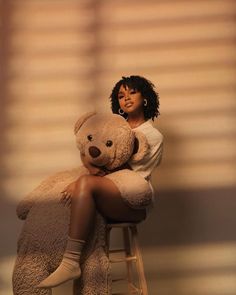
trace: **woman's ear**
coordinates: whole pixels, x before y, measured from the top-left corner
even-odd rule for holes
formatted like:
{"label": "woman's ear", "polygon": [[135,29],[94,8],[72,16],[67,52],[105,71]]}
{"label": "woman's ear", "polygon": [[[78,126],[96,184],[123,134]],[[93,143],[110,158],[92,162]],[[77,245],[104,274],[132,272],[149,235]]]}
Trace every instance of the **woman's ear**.
{"label": "woman's ear", "polygon": [[135,135],[135,142],[134,149],[134,153],[131,157],[131,160],[134,162],[139,161],[146,155],[149,150],[149,145],[147,140],[145,136],[142,132],[138,131],[134,131]]}
{"label": "woman's ear", "polygon": [[75,124],[74,129],[74,134],[76,135],[79,130],[84,123],[91,117],[97,113],[95,112],[89,112],[85,114],[80,117]]}

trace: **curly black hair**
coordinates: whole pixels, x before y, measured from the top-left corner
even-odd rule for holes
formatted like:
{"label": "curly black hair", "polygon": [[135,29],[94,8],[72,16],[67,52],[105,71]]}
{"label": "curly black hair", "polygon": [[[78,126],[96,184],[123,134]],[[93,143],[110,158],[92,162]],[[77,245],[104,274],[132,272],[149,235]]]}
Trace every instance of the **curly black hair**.
{"label": "curly black hair", "polygon": [[[129,76],[131,77],[125,77],[123,76],[121,80],[116,83],[109,98],[110,98],[111,104],[111,108],[113,113],[119,114],[119,109],[120,107],[118,99],[118,93],[121,86],[122,85],[129,88],[129,89],[133,89],[141,93],[142,97],[146,99],[147,99],[147,106],[144,106],[144,116],[146,120],[152,118],[152,120],[160,115],[159,108],[159,97],[158,93],[154,90],[155,87],[153,83],[145,78],[140,76],[134,75]],[[122,116],[126,118],[127,118],[127,114],[124,113]]]}

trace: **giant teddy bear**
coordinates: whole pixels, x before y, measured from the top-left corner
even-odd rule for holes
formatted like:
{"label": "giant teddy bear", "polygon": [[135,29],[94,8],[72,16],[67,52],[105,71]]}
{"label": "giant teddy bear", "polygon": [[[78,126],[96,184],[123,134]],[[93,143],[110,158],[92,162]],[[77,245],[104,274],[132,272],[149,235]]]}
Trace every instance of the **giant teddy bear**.
{"label": "giant teddy bear", "polygon": [[[90,172],[83,166],[75,169],[58,173],[45,180],[18,204],[16,212],[19,218],[25,221],[18,240],[17,249],[17,255],[12,278],[14,295],[48,295],[53,293],[50,289],[40,289],[35,287],[58,267],[65,249],[68,232],[70,213],[69,207],[60,202],[62,189],[82,175]],[[76,137],[76,142],[81,155],[93,165],[105,167],[110,173],[104,176],[112,180],[117,186],[124,201],[130,206],[137,209],[147,206],[151,201],[152,192],[147,182],[135,172],[129,169],[120,169],[130,158],[135,162],[143,158],[148,151],[148,145],[145,137],[142,133],[132,130],[126,120],[119,115],[87,113],[76,122],[74,130]],[[82,277],[74,282],[74,295],[102,295],[109,294],[111,285],[110,268],[109,261],[105,251],[105,231],[106,221],[103,216],[97,213],[93,230],[90,235],[81,258]],[[134,146],[138,146],[137,150],[134,154]],[[126,189],[129,181],[129,191]]]}

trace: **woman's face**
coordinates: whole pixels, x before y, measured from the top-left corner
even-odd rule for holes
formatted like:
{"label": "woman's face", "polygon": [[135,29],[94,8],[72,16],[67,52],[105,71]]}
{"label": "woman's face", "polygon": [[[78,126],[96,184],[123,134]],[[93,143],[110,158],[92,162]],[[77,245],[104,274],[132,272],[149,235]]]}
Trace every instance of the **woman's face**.
{"label": "woman's face", "polygon": [[121,86],[118,93],[118,99],[120,107],[126,114],[134,114],[138,113],[143,112],[143,105],[144,99],[141,94],[141,93],[136,90],[132,89],[133,88],[128,88],[128,86],[124,87],[122,84]]}

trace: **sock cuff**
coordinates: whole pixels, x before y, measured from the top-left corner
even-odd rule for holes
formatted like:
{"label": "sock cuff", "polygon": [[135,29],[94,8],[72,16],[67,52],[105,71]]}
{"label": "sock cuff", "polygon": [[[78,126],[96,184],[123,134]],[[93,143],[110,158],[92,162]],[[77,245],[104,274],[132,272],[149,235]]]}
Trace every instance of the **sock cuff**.
{"label": "sock cuff", "polygon": [[68,251],[72,253],[77,253],[81,252],[85,243],[85,241],[83,240],[75,239],[71,239],[73,238],[68,237],[67,245],[66,247],[66,251]]}
{"label": "sock cuff", "polygon": [[69,236],[68,237],[68,241],[71,241],[83,243],[85,244],[85,240],[76,239],[72,238]]}

